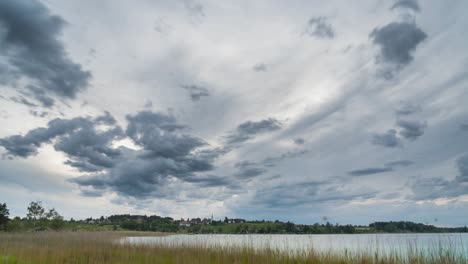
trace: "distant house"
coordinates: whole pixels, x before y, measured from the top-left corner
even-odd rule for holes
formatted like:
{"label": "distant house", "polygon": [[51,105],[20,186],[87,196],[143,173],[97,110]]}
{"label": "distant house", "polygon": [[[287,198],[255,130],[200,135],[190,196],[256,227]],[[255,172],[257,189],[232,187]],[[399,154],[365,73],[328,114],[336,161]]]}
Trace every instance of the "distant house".
{"label": "distant house", "polygon": [[228,219],[228,223],[244,223],[247,221],[244,219]]}
{"label": "distant house", "polygon": [[193,218],[190,220],[190,224],[196,225],[197,224],[201,224],[202,222],[203,221],[199,218]]}
{"label": "distant house", "polygon": [[179,222],[179,226],[188,227],[192,226],[191,225],[190,221],[187,221],[190,219],[186,219],[188,220],[186,221],[182,218]]}
{"label": "distant house", "polygon": [[207,225],[211,223],[213,221],[211,219],[205,218],[201,221],[202,224]]}

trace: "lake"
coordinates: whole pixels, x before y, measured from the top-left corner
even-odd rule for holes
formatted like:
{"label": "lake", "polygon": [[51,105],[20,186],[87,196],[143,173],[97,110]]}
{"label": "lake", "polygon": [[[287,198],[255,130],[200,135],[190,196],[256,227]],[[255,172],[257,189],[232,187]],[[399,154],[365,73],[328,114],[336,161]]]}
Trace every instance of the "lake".
{"label": "lake", "polygon": [[267,235],[254,234],[240,235],[218,234],[203,234],[191,235],[187,234],[156,237],[126,237],[120,242],[136,245],[142,244],[167,246],[171,247],[192,246],[205,248],[216,247],[251,247],[257,249],[262,249],[269,248],[292,254],[309,250],[314,250],[324,252],[348,252],[353,253],[406,254],[416,249],[420,252],[435,252],[441,249],[450,249],[452,253],[468,256],[468,233],[444,233],[442,234],[331,234],[309,235],[279,235],[275,234]]}

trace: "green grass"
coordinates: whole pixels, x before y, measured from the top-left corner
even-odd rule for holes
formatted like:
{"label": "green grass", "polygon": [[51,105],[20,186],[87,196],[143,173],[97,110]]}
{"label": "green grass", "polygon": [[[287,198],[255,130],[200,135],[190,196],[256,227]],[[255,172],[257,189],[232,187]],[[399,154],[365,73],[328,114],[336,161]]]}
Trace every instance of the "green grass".
{"label": "green grass", "polygon": [[6,264],[15,263],[19,264],[66,263],[192,263],[273,263],[328,263],[335,264],[360,263],[365,264],[369,263],[394,264],[402,263],[417,264],[421,263],[440,264],[449,264],[468,263],[465,258],[446,250],[435,251],[424,255],[415,250],[403,256],[396,254],[388,256],[371,255],[363,253],[352,253],[345,251],[341,253],[306,251],[288,255],[274,249],[257,250],[250,248],[231,248],[221,247],[209,248],[182,246],[177,248],[160,246],[132,245],[116,243],[120,238],[127,236],[145,236],[166,235],[161,233],[115,232],[25,232],[21,233],[0,233],[0,264]]}

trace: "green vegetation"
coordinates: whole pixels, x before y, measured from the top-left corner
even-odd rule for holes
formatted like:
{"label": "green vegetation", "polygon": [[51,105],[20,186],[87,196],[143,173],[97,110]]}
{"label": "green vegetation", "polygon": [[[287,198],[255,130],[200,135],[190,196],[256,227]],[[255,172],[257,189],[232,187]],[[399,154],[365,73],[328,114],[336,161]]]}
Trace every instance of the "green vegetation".
{"label": "green vegetation", "polygon": [[24,218],[17,217],[9,219],[9,211],[6,204],[0,204],[0,229],[8,231],[32,231],[55,230],[84,231],[117,231],[122,230],[179,233],[210,234],[331,234],[383,233],[435,233],[468,232],[468,227],[448,228],[438,227],[431,225],[409,222],[376,222],[366,226],[342,225],[329,223],[308,225],[295,224],[291,222],[271,221],[247,221],[243,219],[230,219],[226,217],[222,220],[204,219],[197,218],[176,220],[169,217],[138,215],[112,215],[108,217],[90,218],[79,220],[65,220],[54,208],[47,210],[43,207],[41,202],[31,202],[28,208],[28,215]]}

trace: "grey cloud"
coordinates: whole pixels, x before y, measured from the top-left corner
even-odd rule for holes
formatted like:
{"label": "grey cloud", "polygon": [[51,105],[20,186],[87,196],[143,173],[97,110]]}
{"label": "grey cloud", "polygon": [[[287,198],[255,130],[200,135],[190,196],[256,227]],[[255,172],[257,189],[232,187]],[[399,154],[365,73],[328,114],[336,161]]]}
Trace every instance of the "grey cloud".
{"label": "grey cloud", "polygon": [[393,171],[393,168],[389,167],[383,167],[381,168],[365,168],[367,169],[356,170],[348,172],[349,175],[354,176],[363,176],[376,174],[388,172]]}
{"label": "grey cloud", "polygon": [[127,115],[128,125],[126,133],[136,144],[141,146],[148,151],[148,156],[160,156],[168,158],[184,157],[190,154],[195,149],[206,144],[200,139],[183,134],[175,133],[177,131],[182,130],[185,126],[178,124],[176,120],[173,116],[147,111],[143,111],[133,115]]}
{"label": "grey cloud", "polygon": [[386,167],[406,167],[411,165],[415,163],[414,162],[409,160],[400,160],[391,162],[385,164]]}
{"label": "grey cloud", "polygon": [[464,131],[468,131],[468,124],[461,124],[460,127],[461,130]]}
{"label": "grey cloud", "polygon": [[257,72],[263,72],[267,71],[267,65],[263,63],[258,63],[260,64],[256,64],[253,68],[254,71]]}
{"label": "grey cloud", "polygon": [[281,154],[282,155],[268,157],[263,160],[262,163],[263,164],[266,166],[271,167],[273,167],[278,163],[284,160],[288,159],[297,158],[308,153],[310,151],[306,150],[297,150],[293,151],[289,151]]}
{"label": "grey cloud", "polygon": [[[68,56],[63,44],[59,38],[65,22],[61,17],[50,14],[46,6],[36,0],[26,1],[17,1],[7,0],[0,2],[0,43],[2,47],[0,53],[5,59],[7,69],[0,71],[0,79],[14,83],[25,77],[42,92],[63,98],[74,98],[81,91],[87,87],[91,74],[83,70],[81,65],[73,62]],[[50,104],[50,101],[44,100],[45,96],[38,96],[38,92],[32,92],[32,96],[45,105]]]}
{"label": "grey cloud", "polygon": [[416,200],[431,200],[439,198],[454,198],[468,193],[468,187],[466,184],[462,184],[452,181],[446,180],[442,178],[420,178],[415,181],[411,183],[411,187],[413,194],[409,198]]}
{"label": "grey cloud", "polygon": [[15,135],[0,139],[0,145],[6,149],[8,155],[15,156],[26,157],[37,154],[37,150],[43,143],[50,142],[54,138],[69,132],[79,127],[88,126],[90,125],[90,121],[84,118],[76,118],[69,120],[59,119],[55,119],[49,122],[47,128],[37,128],[30,131],[25,136]]}
{"label": "grey cloud", "polygon": [[35,86],[30,85],[28,86],[27,87],[27,91],[23,92],[26,95],[31,96],[42,104],[43,107],[50,108],[54,105],[54,101],[55,102],[53,98],[47,95],[45,90],[37,87]]}
{"label": "grey cloud", "polygon": [[198,101],[202,98],[200,97],[205,97],[210,96],[210,94],[208,90],[206,88],[194,85],[182,85],[182,89],[183,88],[189,91],[189,94],[192,101]]}
{"label": "grey cloud", "polygon": [[195,24],[200,24],[205,16],[204,9],[203,5],[199,3],[194,0],[183,0],[184,5],[190,17],[191,22]]}
{"label": "grey cloud", "polygon": [[106,112],[105,110],[104,115],[96,117],[95,120],[95,122],[102,124],[111,125],[115,125],[116,123],[116,121],[114,117],[107,111]]}
{"label": "grey cloud", "polygon": [[429,178],[418,178],[410,183],[410,186],[413,192],[413,194],[410,198],[417,200],[430,200],[440,198],[455,198],[459,196],[468,194],[468,154],[464,154],[459,158],[457,159],[455,164],[458,170],[458,175],[452,180],[447,180],[443,178],[439,177]]}
{"label": "grey cloud", "polygon": [[270,118],[259,121],[248,121],[243,123],[238,126],[235,132],[227,136],[227,140],[228,144],[241,143],[253,138],[256,134],[263,134],[268,132],[272,132],[278,130],[282,128],[282,123],[274,118]]}
{"label": "grey cloud", "polygon": [[421,111],[421,107],[418,105],[413,104],[408,102],[402,102],[400,106],[395,110],[395,114],[398,116],[407,116],[415,113]]}
{"label": "grey cloud", "polygon": [[267,170],[263,168],[259,167],[259,164],[252,162],[247,161],[243,161],[235,164],[235,166],[238,170],[238,172],[234,175],[236,178],[243,179],[250,179],[258,176],[264,174]]}
{"label": "grey cloud", "polygon": [[276,208],[293,207],[311,204],[328,202],[349,201],[357,199],[366,199],[375,197],[376,193],[375,191],[365,190],[361,190],[345,193],[340,189],[340,185],[332,181],[311,181],[309,182],[303,182],[292,184],[285,184],[277,186],[264,188],[257,191],[253,199],[253,204],[267,207],[268,208]]}
{"label": "grey cloud", "polygon": [[425,130],[427,126],[426,122],[413,121],[405,120],[398,120],[396,125],[402,129],[399,132],[400,135],[405,138],[411,141],[415,141],[418,138],[424,134],[424,130]]}
{"label": "grey cloud", "polygon": [[81,195],[87,197],[98,197],[102,196],[102,190],[88,189],[81,189],[80,192]]}
{"label": "grey cloud", "polygon": [[398,8],[414,10],[412,11],[416,12],[420,12],[420,8],[419,4],[417,0],[398,0],[392,5],[391,9],[398,9]]}
{"label": "grey cloud", "polygon": [[413,162],[409,160],[399,160],[395,161],[386,163],[384,167],[373,167],[362,169],[350,171],[347,173],[352,176],[363,176],[377,174],[394,171],[396,169],[400,168],[407,167],[413,164]]}
{"label": "grey cloud", "polygon": [[395,129],[391,129],[386,132],[381,134],[377,133],[374,134],[371,141],[373,144],[391,148],[400,146],[401,145],[401,141],[397,136],[397,132]]}
{"label": "grey cloud", "polygon": [[147,100],[145,104],[144,103],[144,108],[149,109],[151,109],[153,106],[153,102],[151,100]]}
{"label": "grey cloud", "polygon": [[30,131],[24,136],[18,135],[0,139],[0,145],[4,147],[7,151],[7,155],[12,156],[26,157],[37,154],[39,148],[42,144],[49,143],[56,139],[54,146],[55,150],[63,152],[71,159],[64,163],[76,168],[80,171],[97,171],[114,166],[114,159],[119,155],[119,151],[114,149],[110,146],[113,141],[122,137],[123,133],[120,127],[115,127],[102,132],[96,130],[95,125],[102,124],[110,125],[116,123],[111,114],[107,113],[94,119],[80,117],[67,120],[65,119],[55,119],[49,122],[47,127],[34,129]]}
{"label": "grey cloud", "polygon": [[10,97],[10,100],[13,102],[20,104],[22,104],[29,107],[37,107],[37,105],[31,102],[25,98],[23,97]]}
{"label": "grey cloud", "polygon": [[168,35],[172,30],[172,26],[167,23],[164,19],[160,18],[156,21],[154,28],[155,31],[158,32],[163,35]]}
{"label": "grey cloud", "polygon": [[223,184],[223,180],[205,176],[196,176],[196,173],[209,171],[213,169],[212,160],[203,159],[194,155],[190,155],[176,158],[156,157],[147,158],[143,156],[141,152],[127,149],[122,149],[122,157],[114,167],[110,168],[103,173],[99,173],[88,176],[83,176],[72,179],[71,181],[82,186],[91,187],[97,189],[104,189],[116,192],[122,195],[138,198],[159,197],[167,197],[174,194],[168,193],[168,187],[170,184],[171,178],[175,177],[183,181],[197,184],[204,187],[211,187]]}
{"label": "grey cloud", "polygon": [[252,168],[245,168],[241,170],[237,173],[234,175],[238,178],[243,179],[248,179],[253,178],[262,174],[266,172],[266,169],[262,168],[250,167]]}
{"label": "grey cloud", "polygon": [[92,126],[88,126],[68,133],[67,135],[60,137],[54,145],[55,150],[64,152],[71,160],[65,163],[76,168],[81,171],[99,171],[105,168],[109,168],[115,166],[115,159],[120,155],[120,151],[111,147],[112,142],[123,137],[123,132],[120,127],[116,127],[103,132],[99,132]]}
{"label": "grey cloud", "polygon": [[306,141],[302,138],[296,138],[295,140],[294,138],[294,143],[297,145],[303,145],[305,142]]}
{"label": "grey cloud", "polygon": [[229,179],[202,174],[214,170],[213,161],[227,152],[223,149],[205,149],[201,150],[198,148],[207,144],[201,139],[181,133],[185,126],[178,123],[175,117],[167,114],[148,111],[142,111],[132,115],[127,115],[128,125],[125,133],[135,144],[141,146],[142,150],[136,150],[120,147],[118,156],[112,158],[113,163],[102,172],[75,178],[71,181],[83,187],[113,191],[125,196],[145,199],[149,197],[168,197],[175,194],[168,189],[174,178],[189,183],[195,184],[200,187],[235,186]]}
{"label": "grey cloud", "polygon": [[43,111],[43,112],[31,110],[30,109],[29,113],[34,116],[37,117],[43,118],[47,116],[50,113]]}
{"label": "grey cloud", "polygon": [[225,186],[232,187],[237,187],[237,184],[232,181],[226,177],[222,177],[213,175],[201,175],[203,176],[195,175],[197,176],[193,176],[184,178],[184,181],[192,183],[196,183],[198,186],[203,187],[227,187]]}
{"label": "grey cloud", "polygon": [[320,38],[333,38],[335,35],[332,25],[328,23],[328,19],[325,17],[315,17],[310,19],[309,19],[305,32],[308,35]]}
{"label": "grey cloud", "polygon": [[406,65],[413,60],[412,53],[421,42],[427,38],[427,34],[420,29],[416,24],[405,22],[392,22],[381,28],[376,28],[371,32],[370,36],[375,44],[380,46],[381,58],[386,62],[402,66]]}

